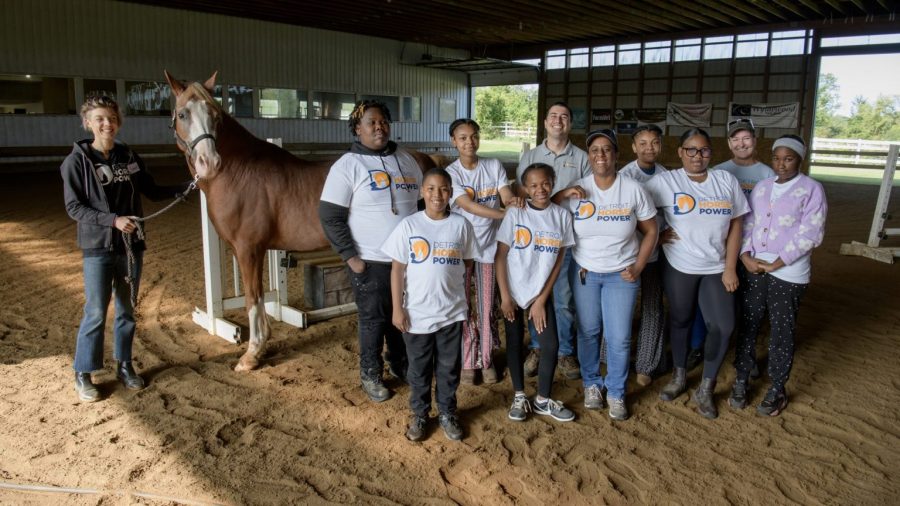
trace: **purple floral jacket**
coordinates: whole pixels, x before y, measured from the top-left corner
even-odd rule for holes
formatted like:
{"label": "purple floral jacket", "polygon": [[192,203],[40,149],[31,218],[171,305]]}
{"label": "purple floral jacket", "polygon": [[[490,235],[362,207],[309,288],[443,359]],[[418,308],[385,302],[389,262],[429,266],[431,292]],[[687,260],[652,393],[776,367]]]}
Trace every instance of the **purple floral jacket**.
{"label": "purple floral jacket", "polygon": [[798,174],[798,179],[788,191],[772,202],[771,193],[776,178],[769,178],[757,183],[750,196],[751,211],[745,219],[741,253],[748,252],[753,256],[761,252],[768,252],[777,254],[785,264],[789,265],[822,243],[827,212],[827,204],[822,184],[803,174]]}

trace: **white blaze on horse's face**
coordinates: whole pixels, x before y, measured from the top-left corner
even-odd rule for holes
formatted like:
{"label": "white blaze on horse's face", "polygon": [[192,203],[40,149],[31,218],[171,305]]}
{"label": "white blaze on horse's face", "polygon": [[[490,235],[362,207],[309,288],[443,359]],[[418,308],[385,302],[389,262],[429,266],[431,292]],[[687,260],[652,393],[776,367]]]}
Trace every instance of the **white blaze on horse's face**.
{"label": "white blaze on horse's face", "polygon": [[[198,142],[190,152],[191,162],[199,176],[204,179],[210,179],[216,175],[221,161],[220,157],[216,150],[215,139],[207,137]],[[197,139],[205,135],[215,136],[213,117],[210,113],[208,104],[201,100],[192,100],[186,104],[188,134],[187,139]]]}

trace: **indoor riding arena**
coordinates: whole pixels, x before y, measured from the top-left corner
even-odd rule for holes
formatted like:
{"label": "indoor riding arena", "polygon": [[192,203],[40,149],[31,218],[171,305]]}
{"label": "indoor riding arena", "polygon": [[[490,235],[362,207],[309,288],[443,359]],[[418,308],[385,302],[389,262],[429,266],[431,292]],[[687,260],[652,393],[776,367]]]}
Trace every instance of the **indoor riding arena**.
{"label": "indoor riding arena", "polygon": [[[190,192],[183,202],[143,200],[144,226],[146,245],[137,300],[133,363],[147,387],[129,391],[117,380],[112,307],[107,318],[103,368],[92,373],[100,401],[83,403],[73,387],[75,344],[85,305],[85,283],[75,221],[67,214],[60,166],[76,141],[89,138],[78,112],[86,97],[100,92],[115,98],[123,112],[119,138],[140,154],[158,184],[183,185],[193,178],[179,144],[173,92],[164,74],[202,83],[218,71],[210,94],[227,114],[260,139],[276,142],[302,159],[334,162],[353,142],[346,121],[357,100],[377,99],[391,108],[391,138],[444,164],[456,158],[447,130],[454,119],[475,117],[475,87],[534,84],[538,91],[536,144],[544,138],[544,113],[553,102],[566,101],[572,113],[571,143],[583,148],[589,130],[614,127],[619,133],[618,166],[635,159],[629,131],[652,116],[664,132],[660,162],[671,170],[681,166],[675,149],[691,121],[701,121],[712,137],[713,163],[729,159],[727,124],[747,110],[778,113],[756,131],[760,159],[768,163],[775,138],[792,133],[812,143],[820,59],[829,55],[900,53],[900,23],[895,2],[867,0],[791,1],[498,2],[401,0],[308,2],[47,0],[6,0],[3,5],[0,65],[0,386],[0,503],[101,505],[460,504],[795,504],[892,505],[900,495],[900,267],[894,261],[900,253],[900,192],[895,185],[821,179],[829,205],[824,241],[812,254],[812,279],[801,303],[788,406],[780,416],[759,416],[754,408],[764,398],[766,375],[754,383],[748,409],[734,410],[727,401],[735,375],[732,349],[717,375],[717,420],[698,416],[688,394],[666,403],[658,398],[670,372],[641,387],[629,373],[626,422],[583,408],[583,382],[556,374],[553,395],[576,413],[571,424],[535,416],[520,424],[506,417],[513,395],[500,332],[499,383],[460,385],[457,395],[462,441],[449,441],[435,424],[420,443],[403,437],[410,417],[408,384],[385,374],[390,400],[372,403],[360,387],[358,321],[343,262],[330,250],[275,254],[264,274],[271,335],[255,370],[235,372],[252,331],[230,247],[220,242],[205,213],[201,189]],[[768,353],[766,324],[756,350],[763,364]],[[880,156],[881,169],[898,159],[895,146]],[[687,373],[692,389],[701,380],[699,367]],[[517,160],[503,160],[513,178]],[[322,186],[307,192],[317,204]],[[526,391],[536,389],[536,378],[526,378]],[[308,220],[318,223],[315,205]]]}

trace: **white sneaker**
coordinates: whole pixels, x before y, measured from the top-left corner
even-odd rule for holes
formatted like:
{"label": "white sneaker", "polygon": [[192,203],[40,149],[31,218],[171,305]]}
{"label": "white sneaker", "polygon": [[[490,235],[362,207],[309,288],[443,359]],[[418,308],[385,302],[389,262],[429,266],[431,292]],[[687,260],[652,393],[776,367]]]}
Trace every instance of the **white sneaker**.
{"label": "white sneaker", "polygon": [[624,399],[619,399],[607,396],[607,402],[609,406],[609,415],[611,419],[621,421],[628,419],[629,415]]}

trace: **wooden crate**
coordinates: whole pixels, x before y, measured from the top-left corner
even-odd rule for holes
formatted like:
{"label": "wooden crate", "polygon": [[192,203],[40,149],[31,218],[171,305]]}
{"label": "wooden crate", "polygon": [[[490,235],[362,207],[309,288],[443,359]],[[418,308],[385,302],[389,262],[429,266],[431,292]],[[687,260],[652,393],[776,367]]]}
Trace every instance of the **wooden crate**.
{"label": "wooden crate", "polygon": [[346,265],[341,259],[330,250],[326,251],[314,252],[293,255],[298,264],[302,267],[304,296],[303,301],[304,306],[310,309],[320,309],[350,303],[355,301]]}

